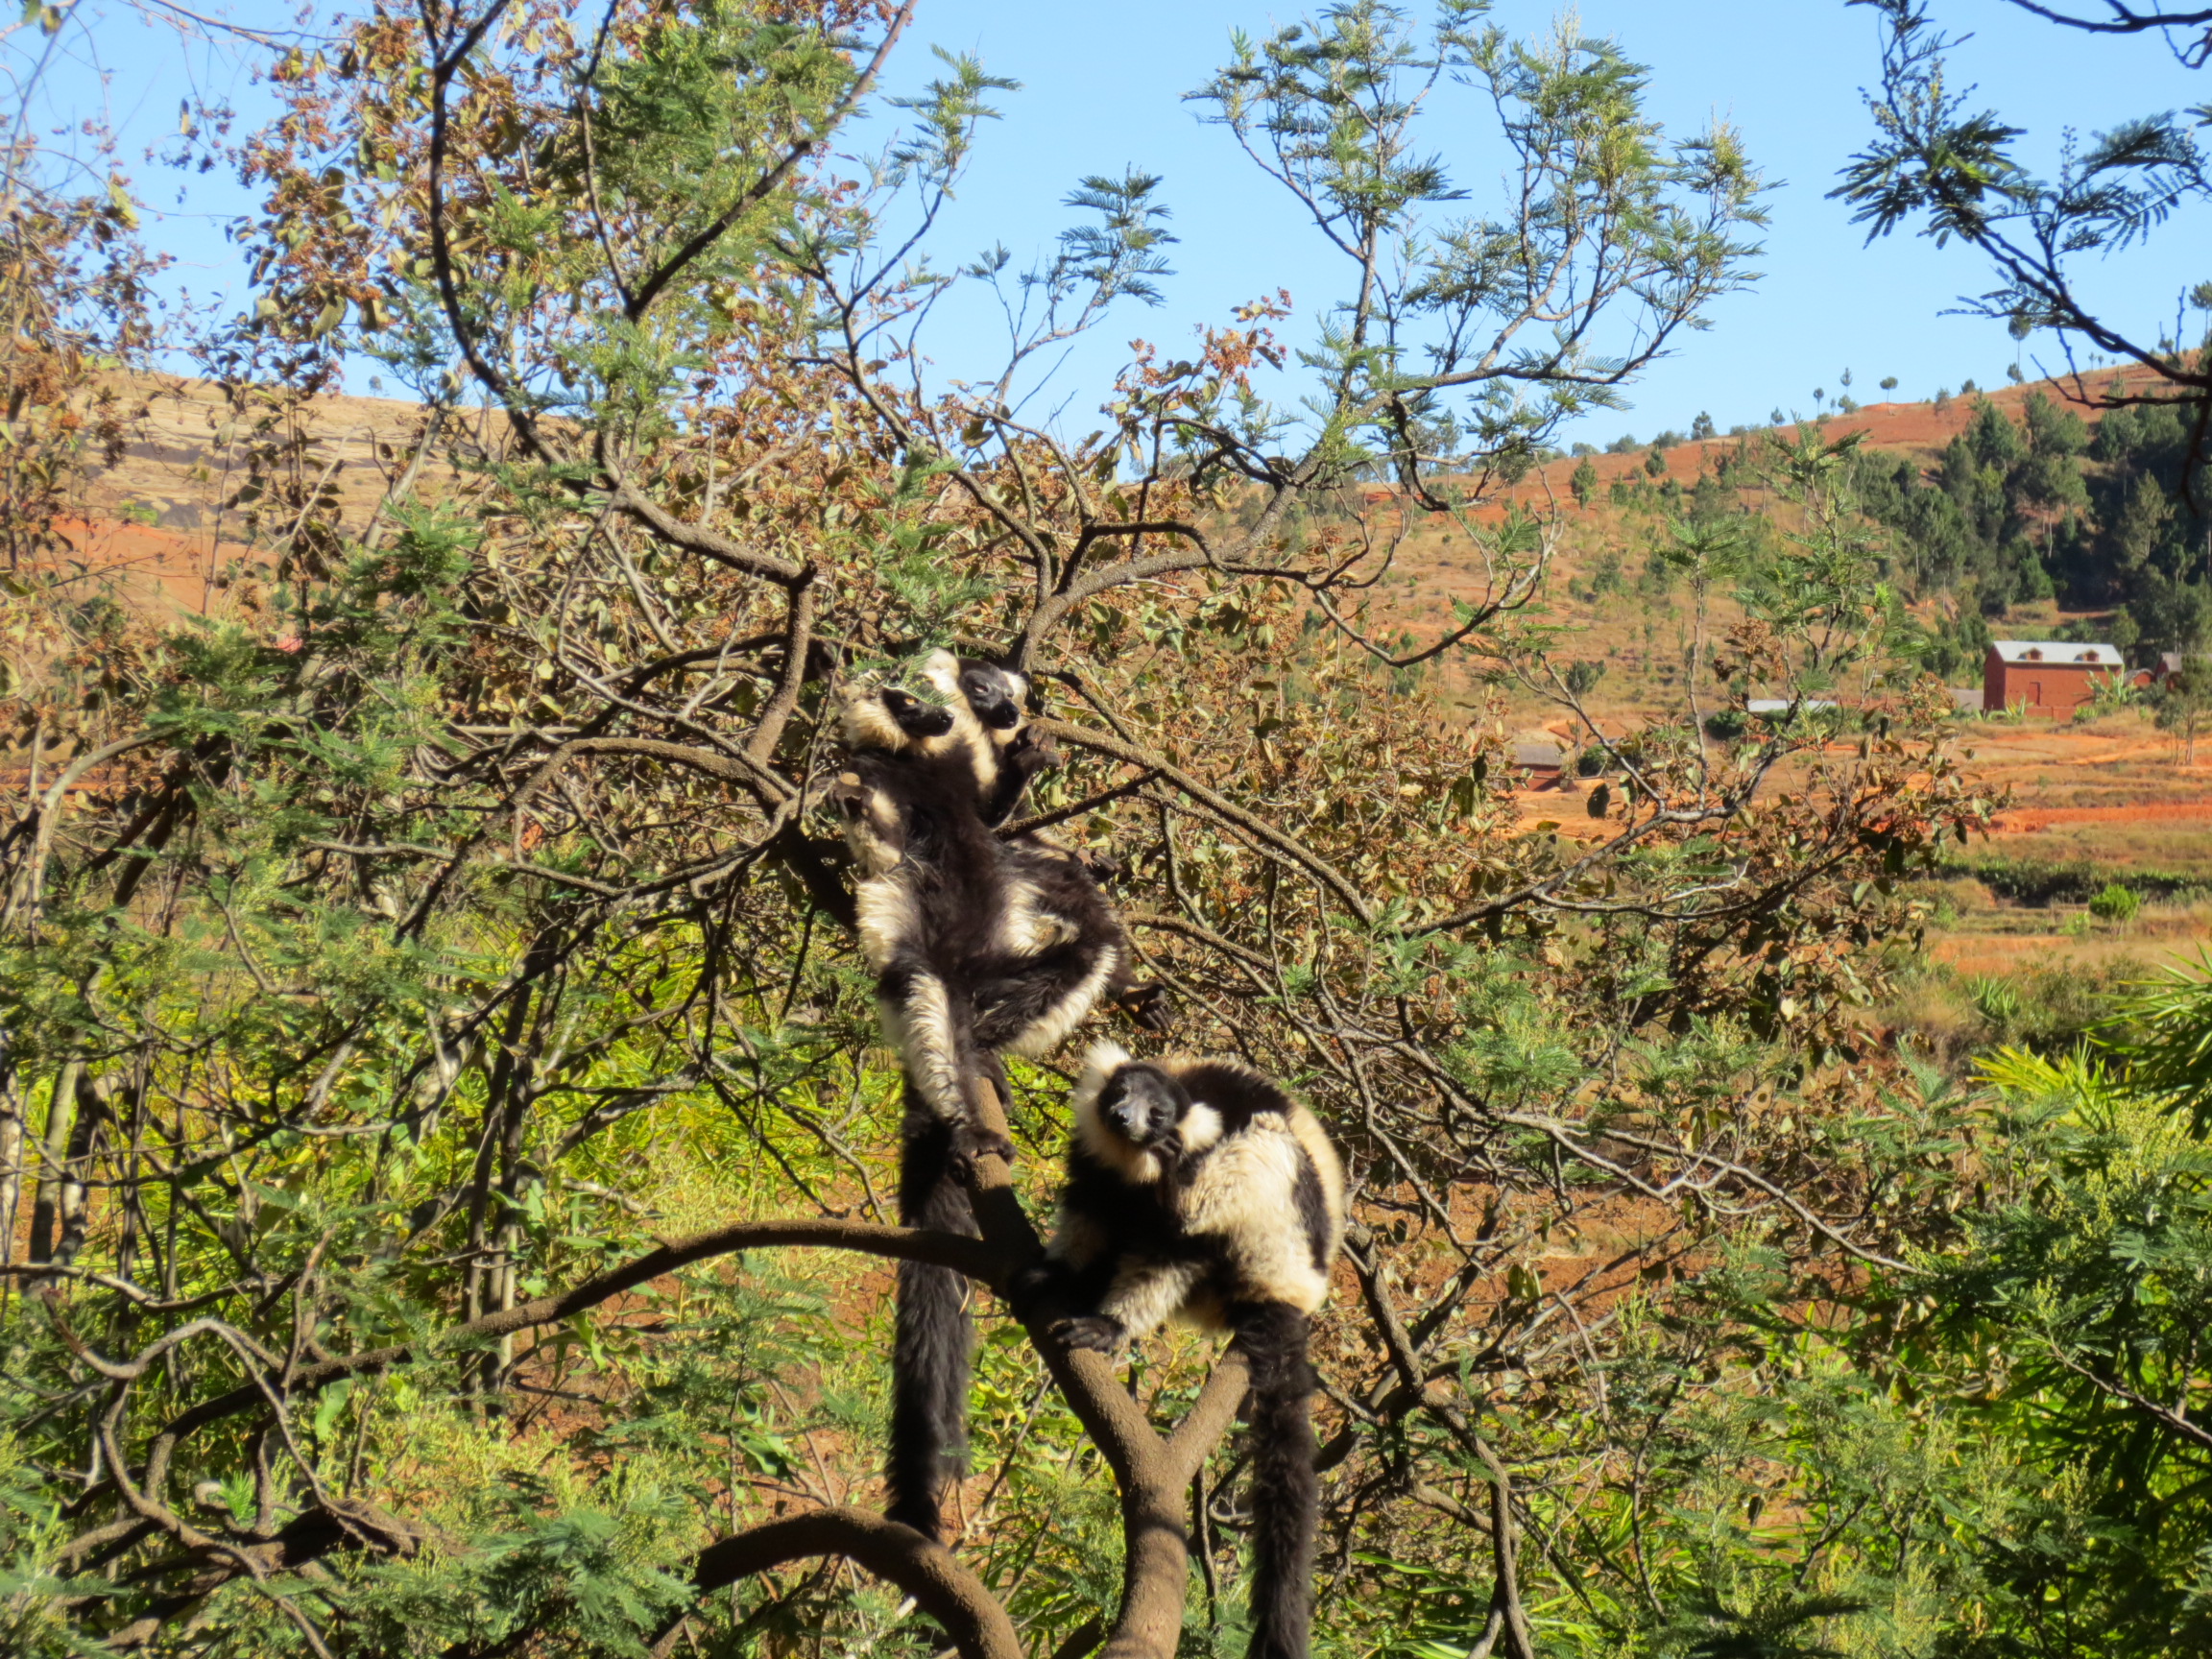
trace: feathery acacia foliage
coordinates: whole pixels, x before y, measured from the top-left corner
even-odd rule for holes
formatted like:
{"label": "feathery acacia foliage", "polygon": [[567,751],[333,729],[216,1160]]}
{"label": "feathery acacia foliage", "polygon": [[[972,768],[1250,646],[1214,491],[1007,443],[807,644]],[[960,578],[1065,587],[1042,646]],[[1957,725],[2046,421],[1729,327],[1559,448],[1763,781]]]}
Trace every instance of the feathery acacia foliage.
{"label": "feathery acacia foliage", "polygon": [[[2016,340],[2047,329],[2057,338],[2076,399],[2088,404],[2172,410],[2189,432],[2183,493],[2194,510],[2204,511],[2200,482],[2212,440],[2212,331],[2193,343],[2182,337],[2182,323],[2154,342],[2132,335],[2082,295],[2080,273],[2086,256],[2137,248],[2212,194],[2212,175],[2198,134],[2212,117],[2212,103],[2128,120],[2078,146],[2069,133],[2057,177],[2039,180],[2018,157],[2016,141],[2025,135],[1994,109],[1970,108],[1975,89],[1951,78],[1949,55],[1956,43],[1942,33],[1925,0],[1853,0],[1883,14],[1882,83],[1867,98],[1876,136],[1846,167],[1833,195],[1851,204],[1870,241],[1914,222],[1940,246],[1955,238],[1985,257],[1995,286],[1961,302],[1975,314],[2005,320]],[[2025,10],[2059,24],[2092,32],[2186,31],[2208,22],[2202,12],[2137,12],[2114,3],[2111,18],[2088,19],[2026,0],[2014,0]],[[2157,380],[2149,390],[2090,387],[2076,354],[2084,346],[2106,358],[2151,371]],[[2204,67],[2211,33],[2176,53],[2191,69]],[[2212,313],[2212,287],[2200,280],[2186,290],[2190,306]]]}

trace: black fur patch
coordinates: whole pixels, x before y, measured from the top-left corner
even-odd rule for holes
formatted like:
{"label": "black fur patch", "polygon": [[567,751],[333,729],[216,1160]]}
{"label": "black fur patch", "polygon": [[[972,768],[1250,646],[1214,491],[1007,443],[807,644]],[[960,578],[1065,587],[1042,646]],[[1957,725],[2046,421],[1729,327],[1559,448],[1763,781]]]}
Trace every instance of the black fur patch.
{"label": "black fur patch", "polygon": [[1317,1271],[1328,1272],[1333,1260],[1331,1220],[1319,1173],[1310,1158],[1301,1158],[1294,1187],[1293,1197],[1298,1216],[1306,1231],[1313,1265]]}
{"label": "black fur patch", "polygon": [[1020,724],[1022,712],[1020,698],[1026,683],[1007,670],[980,660],[958,659],[957,679],[960,693],[980,724],[990,730],[1010,731]]}
{"label": "black fur patch", "polygon": [[1318,1488],[1309,1400],[1314,1384],[1308,1358],[1310,1321],[1294,1310],[1279,1304],[1257,1304],[1231,1310],[1236,1340],[1252,1369],[1247,1427],[1251,1443],[1252,1585],[1250,1596],[1251,1636],[1246,1659],[1305,1659],[1309,1648]]}
{"label": "black fur patch", "polygon": [[1242,1066],[1223,1061],[1202,1060],[1179,1066],[1178,1074],[1193,1098],[1212,1106],[1222,1118],[1225,1137],[1247,1129],[1257,1116],[1271,1115],[1287,1118],[1295,1104],[1289,1095],[1268,1078]]}
{"label": "black fur patch", "polygon": [[[974,1334],[965,1277],[948,1268],[908,1262],[898,1268],[889,1458],[886,1470],[889,1517],[942,1542],[942,1503],[945,1491],[966,1469],[968,1392]],[[953,1128],[936,1118],[909,1086],[906,1094],[899,1195],[901,1224],[974,1236],[976,1231],[968,1193],[952,1173]]]}

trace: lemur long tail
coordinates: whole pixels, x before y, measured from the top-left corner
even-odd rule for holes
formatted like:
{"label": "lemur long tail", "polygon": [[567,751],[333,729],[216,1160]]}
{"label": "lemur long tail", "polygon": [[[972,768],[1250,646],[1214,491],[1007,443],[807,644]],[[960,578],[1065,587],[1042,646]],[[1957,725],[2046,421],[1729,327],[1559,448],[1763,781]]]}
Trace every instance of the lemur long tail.
{"label": "lemur long tail", "polygon": [[1306,1315],[1283,1304],[1264,1304],[1246,1309],[1236,1322],[1236,1340],[1250,1365],[1252,1381],[1248,1418],[1252,1465],[1253,1561],[1250,1599],[1251,1634],[1247,1659],[1306,1659],[1309,1647],[1318,1489],[1309,1400],[1315,1382],[1308,1359],[1310,1321]]}
{"label": "lemur long tail", "polygon": [[[941,1542],[943,1493],[966,1469],[968,1394],[974,1327],[965,1277],[948,1268],[908,1262],[898,1267],[889,1456],[887,1515]],[[954,1127],[936,1115],[909,1083],[906,1088],[899,1198],[900,1219],[905,1225],[974,1236],[976,1232],[968,1193],[953,1165]]]}

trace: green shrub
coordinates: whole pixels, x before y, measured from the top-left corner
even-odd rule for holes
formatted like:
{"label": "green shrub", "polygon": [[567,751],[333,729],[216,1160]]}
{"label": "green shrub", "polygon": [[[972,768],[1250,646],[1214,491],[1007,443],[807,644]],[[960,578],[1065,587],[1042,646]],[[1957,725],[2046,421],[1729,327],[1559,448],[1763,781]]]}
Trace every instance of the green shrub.
{"label": "green shrub", "polygon": [[2123,923],[2130,922],[2139,912],[2143,903],[2142,896],[2127,885],[2114,882],[2108,884],[2090,899],[2089,907],[2091,914],[2102,920]]}
{"label": "green shrub", "polygon": [[[1981,880],[1998,896],[2030,905],[2088,902],[2111,882],[2110,866],[2089,858],[2048,860],[1952,854],[1940,859],[1937,873],[1944,878],[1970,878]],[[2128,887],[2141,899],[2188,903],[2207,896],[2203,876],[2180,870],[2135,869],[2128,872]]]}
{"label": "green shrub", "polygon": [[[1564,676],[1564,683],[1570,694],[1576,697],[1587,695],[1604,678],[1608,664],[1602,661],[1576,661],[1569,664]],[[1617,559],[1612,569],[1617,585],[1618,564]]]}

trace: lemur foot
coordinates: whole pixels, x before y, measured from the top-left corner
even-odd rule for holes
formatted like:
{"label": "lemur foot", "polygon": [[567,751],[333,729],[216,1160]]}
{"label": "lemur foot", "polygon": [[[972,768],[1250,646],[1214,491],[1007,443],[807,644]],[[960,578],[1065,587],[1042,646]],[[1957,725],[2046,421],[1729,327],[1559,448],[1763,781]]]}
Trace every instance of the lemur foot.
{"label": "lemur foot", "polygon": [[966,1184],[974,1178],[978,1161],[987,1156],[994,1156],[1010,1166],[1016,1161],[1017,1149],[1009,1136],[972,1125],[965,1125],[955,1129],[948,1160],[951,1171],[955,1178]]}
{"label": "lemur foot", "polygon": [[1070,1349],[1085,1349],[1112,1355],[1124,1345],[1126,1332],[1120,1321],[1108,1314],[1072,1316],[1056,1322],[1050,1327],[1050,1334]]}
{"label": "lemur foot", "polygon": [[1065,757],[1049,738],[1040,735],[1031,728],[1023,731],[1007,749],[1002,762],[1027,777],[1062,764]]}
{"label": "lemur foot", "polygon": [[1078,851],[1075,856],[1101,886],[1115,886],[1127,875],[1127,866],[1124,860],[1110,853]]}
{"label": "lemur foot", "polygon": [[1128,985],[1113,998],[1117,1005],[1139,1027],[1153,1033],[1166,1033],[1172,1025],[1173,1006],[1163,985],[1156,981]]}

